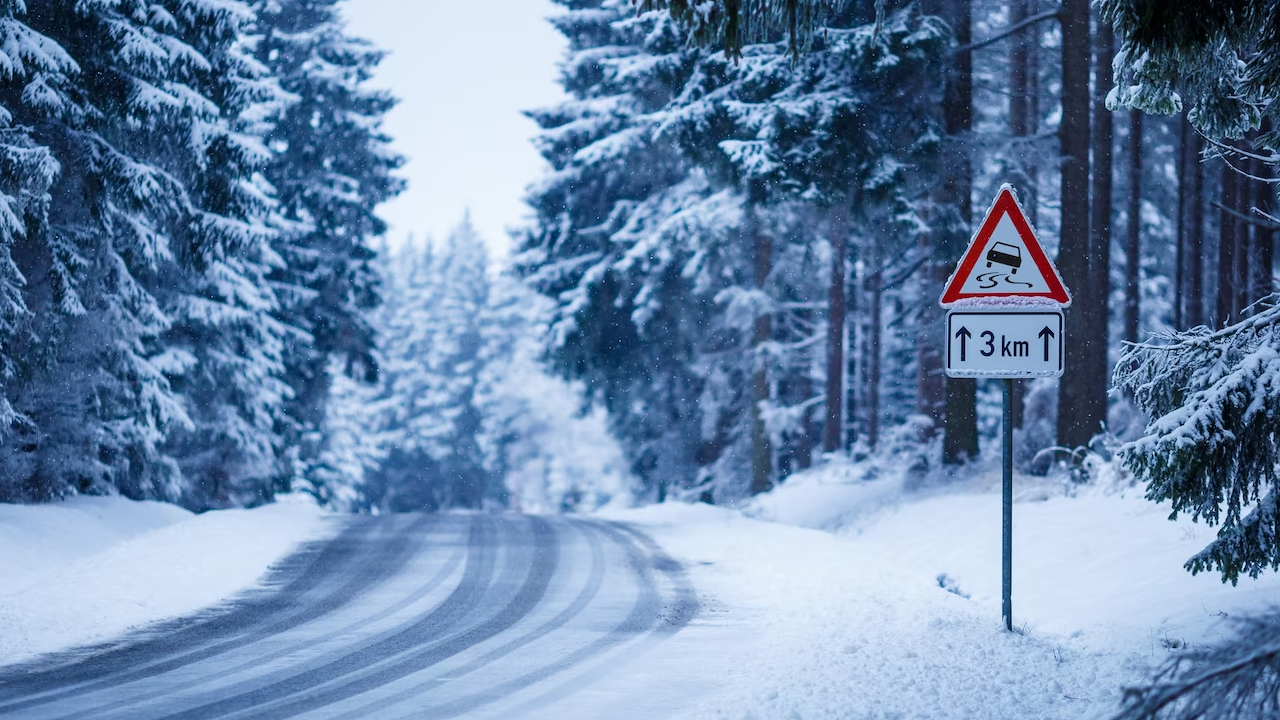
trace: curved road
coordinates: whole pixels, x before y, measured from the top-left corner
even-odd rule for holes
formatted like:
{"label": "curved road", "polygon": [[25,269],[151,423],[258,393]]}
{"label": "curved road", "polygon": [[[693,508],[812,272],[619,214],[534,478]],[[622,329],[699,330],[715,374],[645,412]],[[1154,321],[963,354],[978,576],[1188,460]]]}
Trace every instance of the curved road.
{"label": "curved road", "polygon": [[200,719],[209,718],[521,718],[547,713],[560,717],[579,691],[620,669],[630,657],[680,631],[698,610],[683,568],[646,535],[626,525],[595,520],[516,515],[444,514],[355,517],[335,539],[307,547],[275,568],[266,587],[204,614],[151,627],[110,645],[67,653],[0,670],[0,718]]}

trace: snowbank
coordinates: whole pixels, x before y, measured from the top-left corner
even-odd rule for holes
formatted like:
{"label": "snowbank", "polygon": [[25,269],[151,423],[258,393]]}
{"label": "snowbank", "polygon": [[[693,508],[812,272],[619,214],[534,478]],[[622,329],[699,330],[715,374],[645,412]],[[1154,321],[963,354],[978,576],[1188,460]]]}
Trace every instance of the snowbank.
{"label": "snowbank", "polygon": [[251,510],[224,510],[197,515],[169,504],[110,498],[78,497],[59,503],[29,506],[0,504],[0,642],[0,664],[14,663],[39,654],[107,639],[141,624],[183,615],[217,603],[255,585],[271,565],[305,541],[320,538],[336,527],[314,503],[299,497]]}
{"label": "snowbank", "polygon": [[642,526],[688,566],[704,603],[703,630],[736,647],[729,664],[708,654],[707,664],[717,664],[707,698],[683,715],[692,718],[1040,718],[1107,718],[1116,712],[1124,686],[1142,683],[1150,668],[1183,646],[1220,640],[1222,617],[1260,609],[1280,600],[1280,578],[1273,574],[1232,587],[1209,575],[1190,577],[1181,564],[1210,540],[1214,530],[1182,520],[1169,522],[1169,510],[1143,499],[1138,488],[1123,492],[1088,489],[1072,498],[1045,481],[1019,477],[1015,512],[1014,617],[1020,633],[1005,633],[1000,617],[1001,545],[999,475],[979,474],[958,487],[904,493],[901,478],[852,483],[844,470],[803,476],[739,511],[671,504],[611,514]]}

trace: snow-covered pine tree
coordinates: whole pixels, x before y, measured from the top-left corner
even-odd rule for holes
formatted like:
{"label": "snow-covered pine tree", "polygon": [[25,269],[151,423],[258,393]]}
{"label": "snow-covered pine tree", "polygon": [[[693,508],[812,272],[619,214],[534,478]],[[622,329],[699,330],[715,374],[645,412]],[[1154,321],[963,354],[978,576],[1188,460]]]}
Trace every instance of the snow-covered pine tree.
{"label": "snow-covered pine tree", "polygon": [[481,508],[487,501],[505,502],[500,484],[496,483],[483,449],[484,411],[479,401],[488,340],[483,323],[489,300],[489,262],[485,248],[468,219],[451,233],[444,247],[421,256],[414,262],[396,261],[396,267],[383,264],[391,278],[387,290],[400,296],[394,306],[396,317],[384,317],[384,387],[377,402],[383,413],[378,424],[387,437],[387,454],[371,483],[379,494],[373,502],[392,511],[457,507]]}
{"label": "snow-covered pine tree", "polygon": [[285,379],[294,394],[287,404],[290,425],[284,430],[287,444],[299,448],[301,468],[313,492],[323,497],[322,481],[310,473],[325,438],[319,432],[335,369],[368,383],[376,378],[372,330],[366,315],[377,302],[377,277],[372,269],[370,239],[385,232],[385,225],[374,213],[376,207],[401,191],[403,183],[391,174],[403,161],[388,148],[389,139],[380,129],[381,119],[395,102],[388,94],[365,87],[383,53],[368,43],[346,35],[337,0],[272,0],[259,3],[255,54],[292,98],[282,115],[275,119],[266,139],[273,154],[264,174],[276,189],[284,223],[273,245],[285,263],[271,270],[270,281],[282,288],[279,318],[306,333],[291,334],[286,342]]}
{"label": "snow-covered pine tree", "polygon": [[[76,70],[73,60],[54,41],[32,30],[18,17],[26,12],[22,0],[0,1],[0,88],[4,89],[0,109],[0,455],[5,472],[0,473],[0,501],[47,495],[49,489],[30,484],[30,474],[17,467],[17,460],[28,458],[41,430],[32,418],[13,406],[32,364],[29,352],[40,341],[34,321],[36,316],[29,303],[30,282],[26,274],[33,268],[25,262],[27,256],[44,250],[49,194],[60,167],[52,152],[32,139],[30,130],[16,123],[13,111],[39,99],[38,91],[54,78],[63,79]],[[49,291],[59,288],[57,275],[52,275]],[[33,86],[33,92],[23,100],[25,88]]]}
{"label": "snow-covered pine tree", "polygon": [[[290,56],[299,92],[287,94],[253,53],[262,43],[252,6],[237,0],[55,0],[29,5],[11,0],[0,5],[4,55],[0,65],[0,191],[0,458],[0,497],[37,500],[78,492],[121,492],[129,496],[168,499],[199,507],[261,501],[302,473],[296,454],[300,408],[316,402],[312,395],[289,407],[295,391],[284,381],[287,339],[304,360],[321,324],[332,331],[319,357],[338,352],[367,359],[369,339],[357,316],[372,293],[364,243],[379,227],[370,210],[397,187],[385,174],[395,164],[375,126],[387,99],[358,89],[376,54],[333,33],[331,14],[311,19],[328,31],[295,40],[330,65]],[[265,175],[274,156],[264,142],[291,103],[324,101],[326,91],[342,102],[333,121],[318,129],[293,115],[293,147],[307,147],[306,132],[333,142],[364,138],[313,164],[291,159],[290,214],[279,212],[274,189]],[[327,231],[324,261],[275,251],[298,247],[296,231],[303,226]],[[367,184],[336,201],[301,197],[321,186],[342,195],[349,179]],[[323,202],[327,216],[305,205]],[[277,293],[294,303],[282,309]]]}
{"label": "snow-covered pine tree", "polygon": [[284,408],[292,390],[282,381],[285,338],[293,331],[277,319],[277,289],[268,282],[268,273],[285,262],[270,246],[276,234],[274,190],[262,175],[271,156],[262,139],[288,99],[266,68],[251,55],[253,12],[245,2],[213,0],[175,1],[166,10],[175,35],[186,41],[173,49],[189,60],[168,83],[184,90],[187,112],[169,117],[172,141],[153,146],[154,161],[183,182],[190,205],[176,236],[175,261],[161,281],[174,323],[166,335],[166,351],[187,361],[166,369],[185,402],[193,425],[170,435],[167,447],[178,461],[186,479],[182,501],[193,508],[258,503],[287,488],[294,473],[279,430],[287,421]]}
{"label": "snow-covered pine tree", "polygon": [[496,501],[503,500],[514,509],[537,512],[571,511],[598,507],[616,496],[630,497],[632,489],[625,468],[627,464],[617,442],[609,436],[602,408],[584,409],[582,388],[552,375],[541,358],[545,349],[544,333],[555,305],[507,272],[492,278],[488,306],[480,324],[485,340],[477,403],[483,414],[481,441],[486,463],[495,482],[488,495]]}
{"label": "snow-covered pine tree", "polygon": [[1254,316],[1216,332],[1203,327],[1186,332],[1159,336],[1155,342],[1131,346],[1122,357],[1116,371],[1116,387],[1132,394],[1137,405],[1153,418],[1143,437],[1122,447],[1121,454],[1127,467],[1147,485],[1147,497],[1155,501],[1170,501],[1173,511],[1220,527],[1217,539],[1185,564],[1192,573],[1216,569],[1225,581],[1236,582],[1242,573],[1255,577],[1267,568],[1280,569],[1280,493],[1278,467],[1280,451],[1275,429],[1280,421],[1280,306],[1273,295]]}
{"label": "snow-covered pine tree", "polygon": [[563,1],[569,11],[551,20],[570,42],[560,81],[572,99],[558,105],[529,113],[544,128],[536,143],[554,170],[531,189],[529,202],[537,214],[537,223],[518,240],[515,267],[535,289],[556,302],[551,328],[551,352],[556,368],[570,378],[583,381],[592,399],[607,408],[612,432],[622,443],[648,498],[663,499],[671,488],[687,487],[697,475],[700,455],[714,454],[721,428],[705,428],[699,402],[702,384],[693,342],[717,343],[704,321],[713,310],[710,296],[695,294],[664,246],[652,246],[654,260],[664,260],[665,272],[649,274],[649,283],[639,285],[616,267],[630,246],[642,265],[650,261],[643,247],[613,241],[615,234],[666,220],[672,228],[689,220],[688,207],[715,193],[704,173],[693,172],[670,142],[654,138],[655,121],[647,115],[661,109],[682,90],[700,52],[687,48],[684,37],[665,13],[651,12],[636,16],[625,0],[584,3]]}
{"label": "snow-covered pine tree", "polygon": [[925,103],[936,94],[917,87],[935,77],[926,71],[944,45],[945,29],[911,10],[896,14],[877,30],[873,15],[851,14],[797,64],[782,42],[749,46],[737,64],[720,54],[701,56],[686,49],[664,13],[623,14],[616,3],[604,2],[614,15],[583,8],[558,23],[572,41],[565,85],[577,99],[536,116],[544,123],[544,152],[557,171],[533,193],[540,224],[525,240],[522,267],[538,288],[561,303],[555,338],[565,367],[600,393],[637,472],[660,498],[671,480],[724,501],[768,486],[781,462],[793,468],[811,451],[816,435],[805,419],[821,381],[822,299],[830,273],[816,269],[831,261],[812,229],[813,208],[845,202],[860,236],[919,223],[908,187],[923,178],[918,157],[931,153],[931,109],[918,116],[924,124],[894,122],[878,111],[911,96]]}
{"label": "snow-covered pine tree", "polygon": [[[1113,24],[1121,46],[1116,58],[1116,86],[1110,89],[1109,104],[1113,107],[1134,107],[1153,114],[1172,114],[1188,109],[1190,122],[1213,139],[1237,139],[1260,127],[1263,115],[1280,121],[1275,101],[1280,95],[1280,42],[1277,37],[1277,5],[1265,0],[1244,0],[1188,6],[1151,5],[1133,0],[1102,0],[1099,4],[1103,20]],[[1276,150],[1277,136],[1271,132],[1261,143]]]}
{"label": "snow-covered pine tree", "polygon": [[[664,9],[685,26],[695,40],[703,44],[723,42],[726,56],[740,58],[745,46],[785,32],[788,38],[788,48],[794,57],[809,49],[816,35],[826,22],[846,7],[853,4],[852,0],[713,0],[709,2],[692,2],[688,0],[643,0],[639,6],[641,11]],[[874,9],[881,14],[885,11],[885,0],[875,0]]]}
{"label": "snow-covered pine tree", "polygon": [[[941,132],[936,107],[942,89],[933,72],[949,36],[945,26],[913,9],[892,14],[877,26],[874,17],[856,12],[836,16],[808,55],[795,62],[782,44],[748,46],[740,62],[730,68],[721,55],[704,61],[685,95],[664,111],[663,131],[672,133],[692,158],[704,148],[718,148],[733,186],[758,184],[763,189],[764,205],[779,214],[774,256],[781,259],[788,247],[810,248],[818,241],[802,208],[841,207],[854,240],[853,252],[867,267],[866,282],[871,372],[863,375],[871,385],[864,429],[873,444],[879,425],[880,358],[884,355],[876,330],[889,315],[881,312],[884,289],[899,293],[900,275],[914,271],[916,237],[926,226],[916,199],[934,180],[929,164],[936,159]],[[761,305],[777,331],[798,319],[776,301],[797,293],[812,302],[826,294],[826,282],[804,286],[830,273],[776,273],[767,291],[774,301]],[[773,339],[772,383],[793,385],[797,373],[813,372],[814,358],[802,353],[790,358],[775,351],[819,343],[826,331],[818,325],[806,337]],[[711,261],[698,270],[712,276],[723,273]],[[789,432],[800,442],[813,442],[794,427]],[[812,396],[800,398],[793,408],[821,400]],[[732,254],[742,243],[731,243],[725,249]],[[824,261],[845,263],[847,258],[829,258]],[[766,400],[779,411],[778,398]],[[804,314],[805,302],[792,307]],[[793,412],[784,415],[802,419],[804,414]],[[720,297],[738,292],[728,287]],[[883,112],[892,106],[900,113]]]}
{"label": "snow-covered pine tree", "polygon": [[172,16],[161,9],[140,17],[133,8],[105,2],[49,2],[29,7],[26,23],[51,42],[26,60],[39,69],[30,83],[9,85],[5,92],[16,123],[33,128],[34,141],[49,148],[61,167],[42,223],[28,223],[28,236],[15,260],[25,276],[49,280],[31,285],[27,302],[32,312],[29,341],[14,389],[17,409],[28,419],[25,433],[5,447],[7,480],[22,487],[20,498],[39,499],[75,492],[102,492],[115,488],[130,496],[176,499],[181,492],[180,471],[162,448],[169,432],[188,423],[186,408],[174,394],[165,370],[183,357],[167,354],[161,337],[170,327],[169,309],[157,294],[164,268],[174,260],[176,230],[186,221],[190,200],[182,181],[155,160],[155,150],[172,141],[167,123],[189,109],[208,113],[208,100],[188,91],[179,78],[203,63],[177,36]]}

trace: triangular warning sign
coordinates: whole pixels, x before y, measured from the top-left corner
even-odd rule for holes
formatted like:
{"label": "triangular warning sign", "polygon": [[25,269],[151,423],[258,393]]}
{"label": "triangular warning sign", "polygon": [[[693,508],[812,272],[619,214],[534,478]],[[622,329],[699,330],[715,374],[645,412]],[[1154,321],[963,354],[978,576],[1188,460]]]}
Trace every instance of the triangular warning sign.
{"label": "triangular warning sign", "polygon": [[948,281],[940,302],[944,308],[965,300],[1029,298],[1042,298],[1065,307],[1070,305],[1071,298],[1052,262],[1048,259],[1016,198],[1010,185],[1004,184],[958,266]]}

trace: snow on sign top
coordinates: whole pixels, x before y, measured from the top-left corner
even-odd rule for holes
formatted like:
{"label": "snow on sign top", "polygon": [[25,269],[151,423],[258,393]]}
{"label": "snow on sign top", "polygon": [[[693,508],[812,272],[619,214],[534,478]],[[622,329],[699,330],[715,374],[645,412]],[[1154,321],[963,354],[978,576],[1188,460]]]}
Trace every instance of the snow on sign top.
{"label": "snow on sign top", "polygon": [[970,244],[957,269],[949,279],[940,301],[944,308],[969,300],[995,299],[999,300],[1040,299],[1065,307],[1070,305],[1071,298],[1052,262],[1048,259],[1016,198],[1010,185],[1006,184],[1001,187],[996,199]]}

